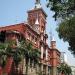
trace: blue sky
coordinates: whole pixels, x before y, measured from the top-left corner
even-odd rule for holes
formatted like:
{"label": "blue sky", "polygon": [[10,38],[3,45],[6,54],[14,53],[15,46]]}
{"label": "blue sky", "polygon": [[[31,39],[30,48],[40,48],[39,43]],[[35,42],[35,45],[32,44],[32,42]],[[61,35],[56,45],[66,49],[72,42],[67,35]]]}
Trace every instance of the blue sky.
{"label": "blue sky", "polygon": [[[26,21],[27,21],[27,11],[30,9],[34,8],[34,6],[35,0],[0,0],[0,27],[3,26],[10,25],[23,22]],[[65,43],[61,40],[60,40],[56,31],[56,27],[59,25],[57,25],[58,23],[54,21],[53,17],[52,19],[53,12],[52,12],[47,8],[46,7],[46,0],[41,0],[41,3],[43,8],[46,12],[48,14],[47,21],[46,30],[49,36],[49,46],[50,44],[50,36],[49,32],[53,31],[52,32],[55,38],[57,44],[57,48],[62,52],[65,52],[67,56],[68,60],[68,62],[70,65],[74,65],[75,67],[75,59],[72,54],[68,51],[68,43]]]}

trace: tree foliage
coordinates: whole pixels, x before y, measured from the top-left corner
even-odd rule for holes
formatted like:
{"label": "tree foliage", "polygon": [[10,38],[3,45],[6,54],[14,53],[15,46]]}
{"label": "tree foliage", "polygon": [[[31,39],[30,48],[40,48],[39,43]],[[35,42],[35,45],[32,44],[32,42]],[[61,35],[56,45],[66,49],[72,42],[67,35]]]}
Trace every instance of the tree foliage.
{"label": "tree foliage", "polygon": [[58,34],[61,40],[62,38],[63,40],[68,42],[69,44],[69,49],[72,53],[73,54],[75,55],[75,0],[47,0],[48,2],[47,7],[48,7],[53,11],[55,12],[54,16],[53,16],[55,19],[56,20],[60,18],[61,22],[60,24],[59,22],[59,25],[57,29]]}
{"label": "tree foliage", "polygon": [[[29,60],[34,61],[34,62],[36,65],[39,61],[40,55],[40,51],[38,49],[34,48],[33,47],[32,43],[31,42],[27,42],[25,39],[21,39],[20,41],[19,39],[19,46],[15,45],[16,44],[16,40],[8,40],[3,43],[0,43],[0,67],[4,68],[3,67],[7,64],[6,63],[8,57],[12,57],[13,59],[14,65],[15,63],[16,71],[13,73],[17,75],[18,71],[18,66],[20,62],[24,59],[26,60],[26,65],[25,63],[26,67],[25,65],[26,69],[26,75],[28,74],[28,72]],[[14,48],[14,46],[15,46],[15,47]],[[33,62],[32,61],[32,63],[33,63]]]}
{"label": "tree foliage", "polygon": [[68,42],[69,44],[69,49],[72,53],[73,54],[75,55],[75,17],[71,18],[70,20],[66,20],[59,25],[57,29],[58,34],[61,40],[62,38],[63,40]]}
{"label": "tree foliage", "polygon": [[0,67],[2,67],[3,68],[6,64],[6,60],[7,56],[6,55],[6,51],[5,46],[6,48],[5,44],[0,43]]}
{"label": "tree foliage", "polygon": [[55,20],[60,17],[63,19],[68,18],[75,16],[75,0],[46,0],[48,1],[47,6],[48,7],[53,11],[55,12],[54,16],[52,16],[56,19]]}
{"label": "tree foliage", "polygon": [[71,67],[64,63],[61,63],[59,67],[57,68],[59,73],[66,75],[71,75],[72,74],[72,70]]}
{"label": "tree foliage", "polygon": [[25,40],[25,39],[20,41],[20,46],[19,47],[23,54],[23,57],[26,61],[26,67],[25,65],[26,69],[26,75],[28,75],[28,70],[29,68],[28,69],[29,63],[31,64],[33,64],[33,60],[35,64],[38,64],[39,63],[40,53],[39,49],[33,48],[33,47],[32,43]]}

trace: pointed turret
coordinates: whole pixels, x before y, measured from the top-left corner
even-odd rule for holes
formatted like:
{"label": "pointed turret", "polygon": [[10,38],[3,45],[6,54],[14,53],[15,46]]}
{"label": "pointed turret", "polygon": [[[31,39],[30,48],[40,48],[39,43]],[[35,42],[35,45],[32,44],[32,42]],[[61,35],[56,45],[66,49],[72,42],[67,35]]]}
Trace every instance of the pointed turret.
{"label": "pointed turret", "polygon": [[39,32],[39,25],[38,16],[37,16],[34,27],[34,29],[38,34]]}
{"label": "pointed turret", "polygon": [[56,41],[54,37],[55,36],[52,36],[51,41],[51,47],[52,49],[56,49]]}
{"label": "pointed turret", "polygon": [[39,25],[38,17],[35,22],[35,25]]}
{"label": "pointed turret", "polygon": [[51,41],[55,41],[54,35],[51,39]]}

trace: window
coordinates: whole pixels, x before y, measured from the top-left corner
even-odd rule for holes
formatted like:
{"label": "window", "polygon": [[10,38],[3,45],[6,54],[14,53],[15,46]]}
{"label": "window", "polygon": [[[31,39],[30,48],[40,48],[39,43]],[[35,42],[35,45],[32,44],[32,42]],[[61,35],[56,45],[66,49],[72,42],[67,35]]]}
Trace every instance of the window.
{"label": "window", "polygon": [[35,38],[35,45],[37,42],[37,38]]}
{"label": "window", "polygon": [[0,42],[4,42],[5,41],[5,37],[6,31],[1,31],[0,34]]}

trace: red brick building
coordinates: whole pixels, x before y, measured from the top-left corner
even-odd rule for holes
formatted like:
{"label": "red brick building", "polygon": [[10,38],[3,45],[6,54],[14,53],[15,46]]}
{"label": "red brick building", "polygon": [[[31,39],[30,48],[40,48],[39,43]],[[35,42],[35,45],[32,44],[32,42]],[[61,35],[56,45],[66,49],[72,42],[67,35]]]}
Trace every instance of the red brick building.
{"label": "red brick building", "polygon": [[[6,26],[4,27],[0,27],[0,32],[6,32],[5,35],[5,40],[9,39],[13,39],[16,40],[16,41],[18,45],[18,40],[20,37],[21,36],[22,36],[28,40],[32,42],[33,46],[40,49],[41,54],[40,59],[41,57],[41,63],[40,61],[41,65],[41,70],[44,74],[45,71],[45,75],[57,75],[57,68],[60,63],[60,53],[58,49],[56,47],[56,42],[52,37],[50,48],[48,45],[48,35],[46,33],[46,21],[47,15],[41,6],[41,5],[40,3],[36,3],[35,8],[31,10],[28,11],[28,16],[27,20],[28,19],[26,23],[22,23],[13,25]],[[8,74],[12,68],[11,69],[13,60],[12,58],[8,58],[7,63],[5,67],[5,70],[7,73]],[[21,66],[23,66],[22,64]]]}

